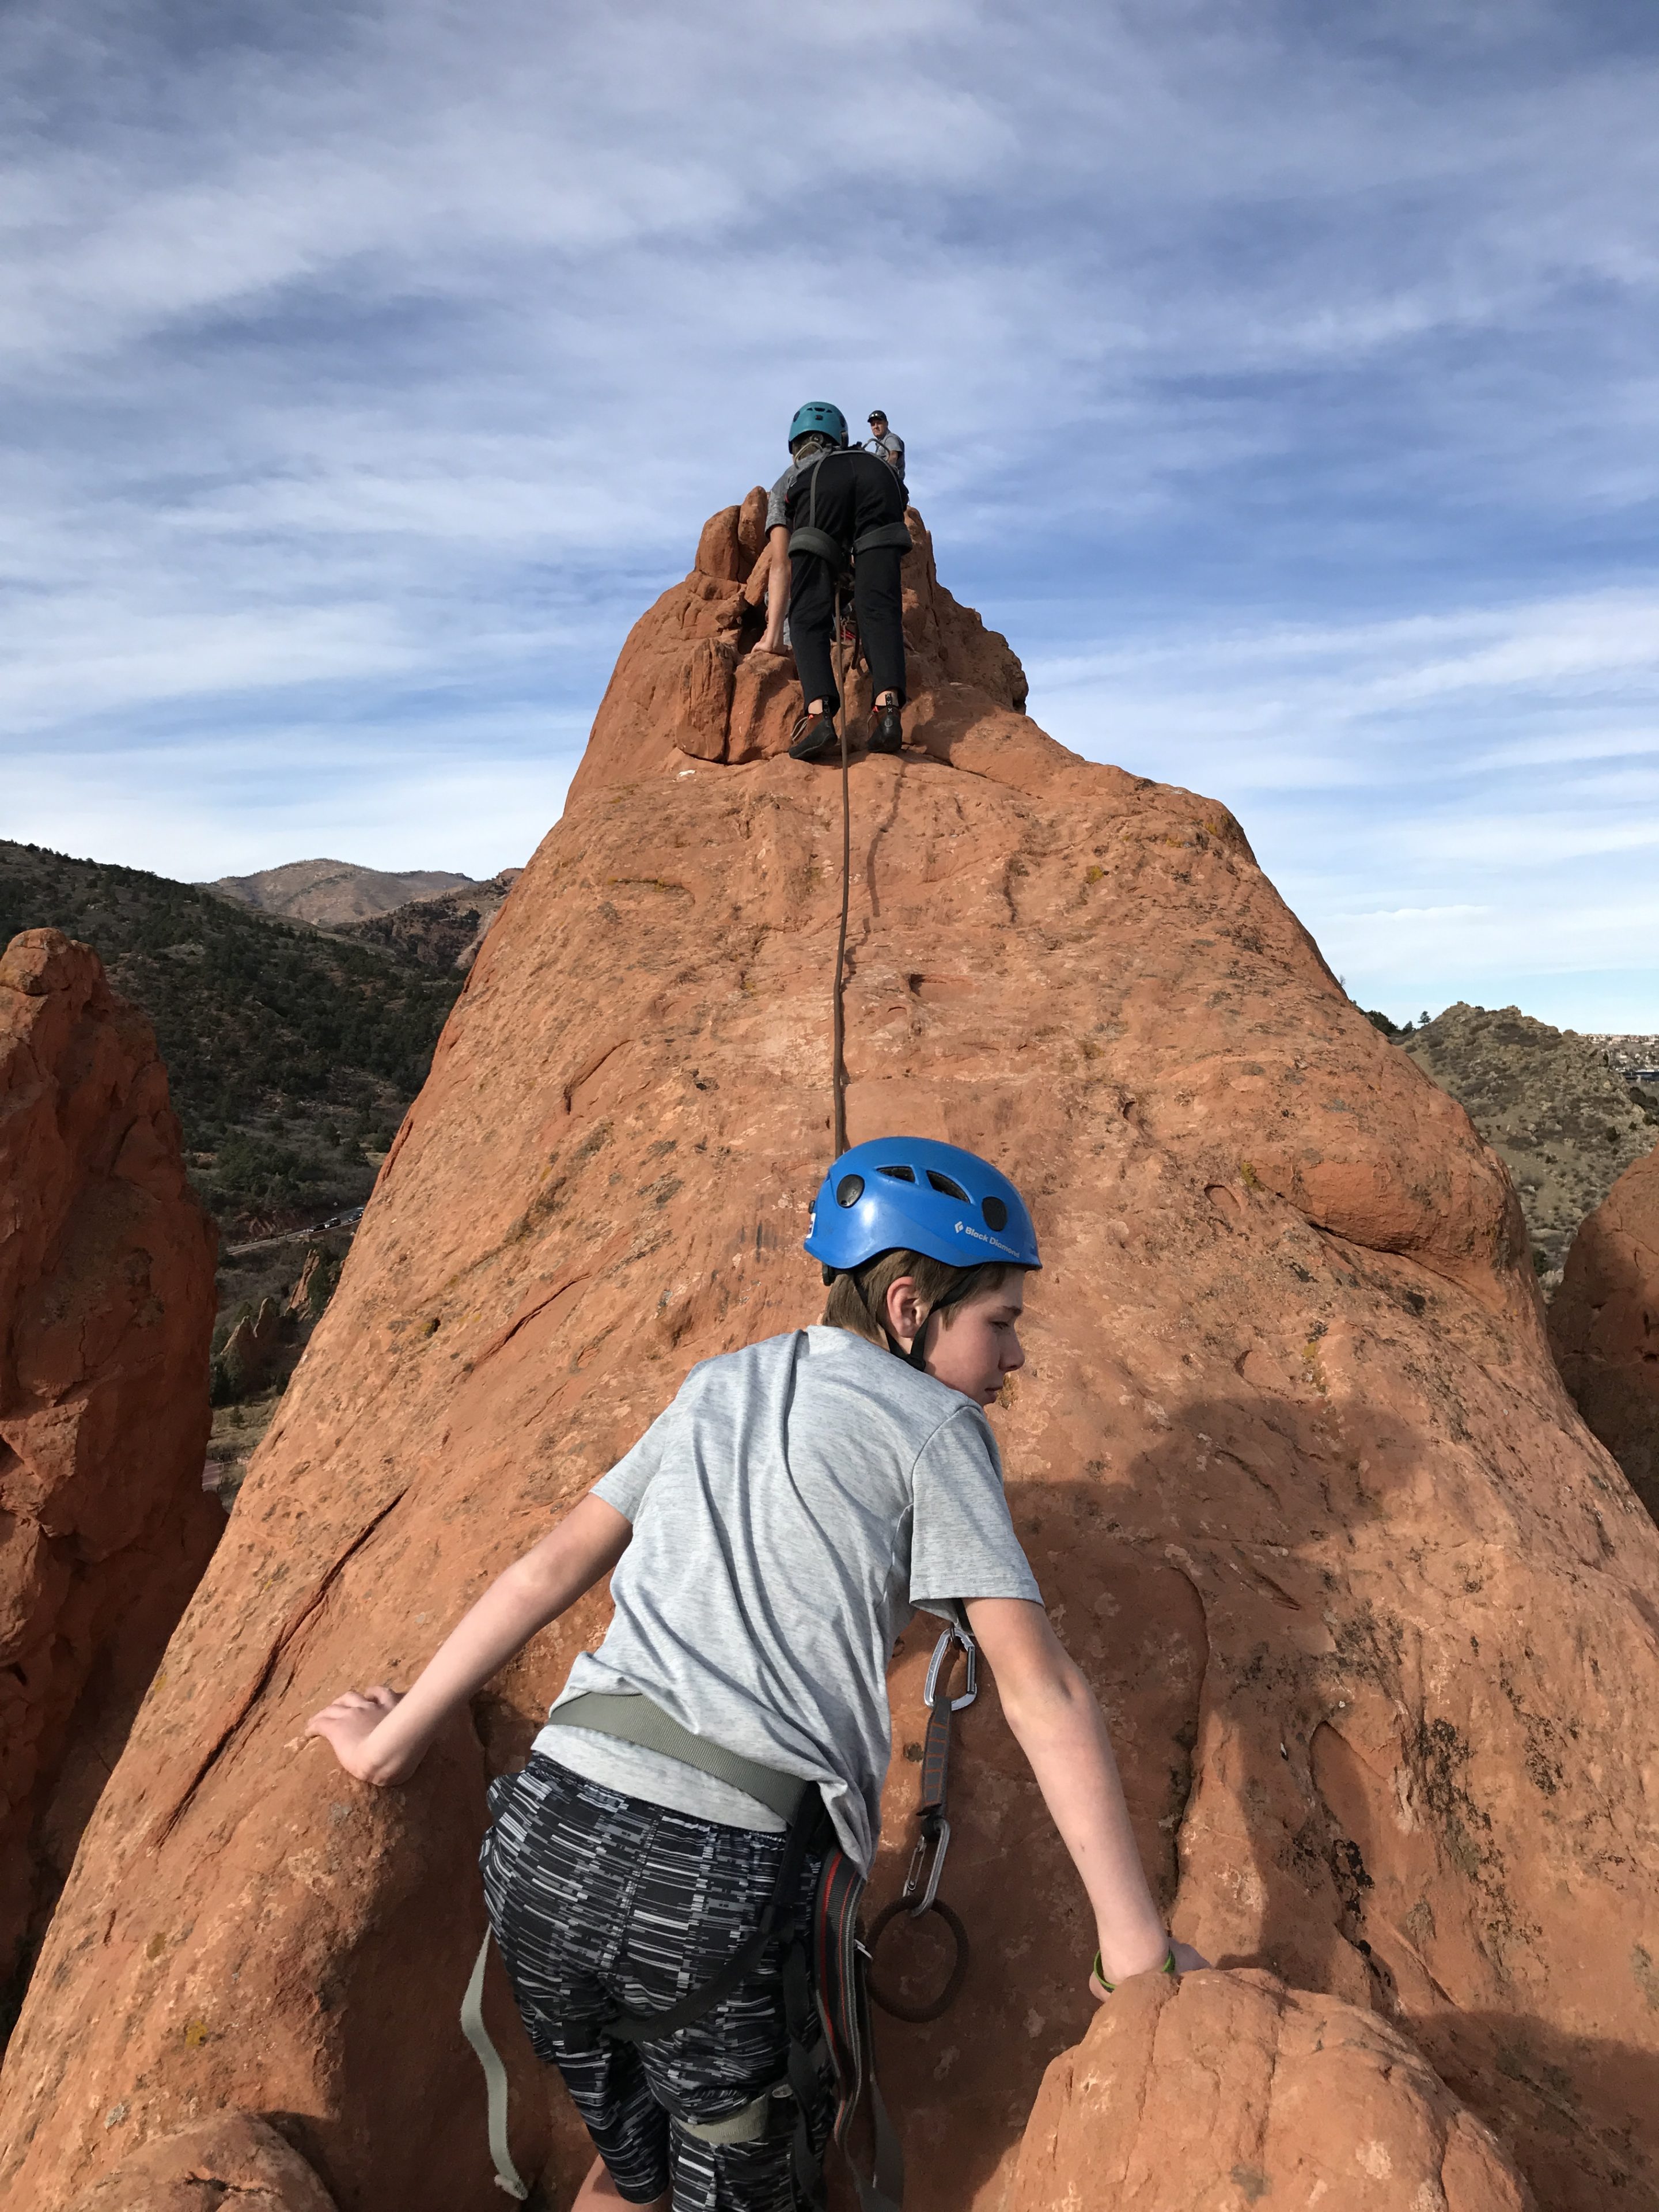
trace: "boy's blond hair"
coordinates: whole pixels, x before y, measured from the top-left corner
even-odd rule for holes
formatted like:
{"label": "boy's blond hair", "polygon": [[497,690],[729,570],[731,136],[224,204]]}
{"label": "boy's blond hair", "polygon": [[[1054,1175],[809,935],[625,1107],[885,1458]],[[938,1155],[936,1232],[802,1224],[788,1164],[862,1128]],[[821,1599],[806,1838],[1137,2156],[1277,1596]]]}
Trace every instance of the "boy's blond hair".
{"label": "boy's blond hair", "polygon": [[858,1270],[837,1274],[831,1286],[823,1318],[824,1325],[844,1328],[885,1349],[896,1348],[883,1319],[888,1290],[906,1275],[914,1279],[917,1299],[928,1314],[941,1308],[941,1328],[949,1327],[957,1308],[975,1297],[1000,1287],[1008,1279],[1026,1271],[1006,1262],[984,1262],[964,1269],[908,1249],[896,1249],[880,1255]]}

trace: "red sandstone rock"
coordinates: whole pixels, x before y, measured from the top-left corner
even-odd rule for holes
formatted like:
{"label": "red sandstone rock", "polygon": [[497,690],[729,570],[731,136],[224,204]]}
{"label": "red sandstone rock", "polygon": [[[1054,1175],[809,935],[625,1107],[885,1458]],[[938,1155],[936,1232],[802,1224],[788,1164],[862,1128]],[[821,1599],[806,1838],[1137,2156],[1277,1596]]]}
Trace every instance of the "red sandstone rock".
{"label": "red sandstone rock", "polygon": [[209,1424],[207,1356],[214,1310],[215,1233],[186,1184],[164,1073],[148,1024],[108,991],[97,956],[54,930],[30,930],[14,939],[0,962],[0,1989],[17,1973],[70,1864],[81,1833],[168,1637],[223,1525],[216,1503],[201,1498],[200,1474]]}
{"label": "red sandstone rock", "polygon": [[[629,633],[599,713],[587,750],[571,787],[571,804],[579,804],[594,780],[680,769],[696,761],[746,763],[784,750],[802,703],[792,657],[757,653],[766,565],[756,562],[764,539],[765,494],[756,487],[741,507],[724,509],[704,526],[692,574],[661,597]],[[908,517],[915,549],[903,566],[910,726],[934,749],[995,708],[1022,708],[1026,696],[1024,672],[1006,641],[939,585],[931,545],[918,514]],[[872,702],[867,678],[848,666],[849,732],[861,726]]]}
{"label": "red sandstone rock", "polygon": [[334,2203],[312,2169],[269,2124],[257,2116],[233,2112],[146,2144],[74,2201],[67,2212],[218,2212],[234,2197],[235,2212],[337,2212]]}
{"label": "red sandstone rock", "polygon": [[[1653,2202],[1659,1947],[1652,1942],[1659,1536],[1574,1415],[1549,1358],[1514,1193],[1462,1112],[1352,1006],[1220,805],[1073,756],[1014,709],[1024,684],[1005,647],[937,587],[925,547],[912,560],[910,750],[854,765],[848,1110],[853,1137],[918,1129],[990,1152],[1030,1190],[1048,1261],[1030,1304],[1029,1362],[999,1413],[1015,1514],[1060,1632],[1109,1704],[1141,1842],[1179,1930],[1211,1955],[1378,2012],[1413,2042],[1558,2212]],[[700,573],[666,595],[628,641],[572,797],[494,926],[379,1182],[348,1263],[82,1848],[3,2076],[14,2147],[0,2163],[8,2212],[51,2212],[120,2154],[102,2116],[119,2098],[140,2140],[221,2106],[281,2113],[344,2212],[485,2212],[483,2083],[452,2022],[482,1918],[474,1864],[485,1771],[516,1764],[574,1652],[603,1629],[599,1594],[532,1645],[406,1789],[375,1793],[345,1780],[304,1719],[348,1682],[408,1680],[471,1598],[634,1439],[697,1359],[816,1316],[823,1292],[798,1247],[830,1141],[829,991],[839,896],[840,776],[773,756],[743,765],[689,757],[670,737],[696,644],[726,640],[745,682],[741,583]],[[878,2024],[883,2074],[911,2153],[914,2212],[1003,2211],[1043,2069],[1090,2027],[1085,1901],[988,1692],[961,1722],[945,1893],[973,1929],[975,1958],[957,2008],[931,2027]],[[874,1904],[895,1893],[909,1840],[927,1634],[913,1631],[894,1668],[896,1744]],[[537,2112],[538,2069],[501,2007],[520,2165],[568,2191],[585,2157],[560,2094]],[[927,1964],[921,1936],[882,1970],[915,1987]]]}
{"label": "red sandstone rock", "polygon": [[1592,1431],[1613,1455],[1650,1512],[1659,1520],[1659,1152],[1657,1149],[1625,1170],[1602,1203],[1580,1225],[1565,1262],[1563,1280],[1550,1307],[1548,1335],[1564,1379]]}
{"label": "red sandstone rock", "polygon": [[1101,2010],[1081,2045],[1054,2061],[1047,2071],[1022,2147],[1009,2212],[1075,2212],[1085,2205],[1122,2212],[1221,2212],[1253,2205],[1329,2206],[1332,2212],[1525,2212],[1534,2200],[1490,2134],[1468,2115],[1408,2042],[1375,2014],[1333,2000],[1287,1990],[1267,1973],[1189,1976],[1177,1986],[1159,1977],[1139,1977]]}
{"label": "red sandstone rock", "polygon": [[[272,1297],[264,1297],[256,1314],[245,1312],[232,1328],[220,1355],[223,1367],[239,1391],[255,1389],[264,1378],[267,1369],[280,1344],[282,1310]],[[298,1310],[290,1300],[290,1310]]]}

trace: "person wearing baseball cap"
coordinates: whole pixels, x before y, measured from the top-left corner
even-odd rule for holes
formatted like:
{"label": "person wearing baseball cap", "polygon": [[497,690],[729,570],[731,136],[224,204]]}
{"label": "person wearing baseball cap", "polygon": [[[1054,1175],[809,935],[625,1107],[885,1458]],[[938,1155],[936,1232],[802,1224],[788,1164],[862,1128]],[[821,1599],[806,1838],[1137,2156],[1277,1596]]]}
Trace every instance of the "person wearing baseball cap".
{"label": "person wearing baseball cap", "polygon": [[864,443],[864,449],[878,455],[894,467],[902,483],[905,474],[905,447],[903,440],[890,429],[887,417],[883,410],[872,410],[867,419],[872,435]]}

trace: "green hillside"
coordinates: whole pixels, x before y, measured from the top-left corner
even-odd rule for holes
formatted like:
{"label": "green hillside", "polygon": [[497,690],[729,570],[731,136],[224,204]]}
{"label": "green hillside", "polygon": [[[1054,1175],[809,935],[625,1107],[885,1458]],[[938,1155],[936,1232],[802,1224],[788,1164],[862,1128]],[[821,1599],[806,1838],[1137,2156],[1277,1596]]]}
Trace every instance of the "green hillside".
{"label": "green hillside", "polygon": [[351,945],[301,923],[275,920],[168,878],[0,840],[0,948],[21,928],[52,926],[90,945],[101,957],[115,988],[147,1014],[157,1033],[196,1185],[228,1236],[256,1235],[362,1203],[374,1178],[368,1154],[382,1152],[425,1074],[437,1036],[463,981],[390,951]]}

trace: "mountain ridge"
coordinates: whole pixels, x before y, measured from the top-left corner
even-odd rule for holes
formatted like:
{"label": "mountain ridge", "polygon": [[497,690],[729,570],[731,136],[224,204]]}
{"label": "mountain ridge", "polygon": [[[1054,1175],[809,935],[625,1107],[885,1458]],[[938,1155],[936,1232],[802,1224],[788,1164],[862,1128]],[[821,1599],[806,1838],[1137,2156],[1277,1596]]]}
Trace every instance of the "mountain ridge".
{"label": "mountain ridge", "polygon": [[438,870],[385,871],[331,859],[315,859],[293,862],[242,876],[229,875],[191,886],[270,913],[325,927],[360,921],[415,901],[465,888],[474,880],[457,872]]}

